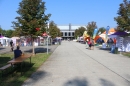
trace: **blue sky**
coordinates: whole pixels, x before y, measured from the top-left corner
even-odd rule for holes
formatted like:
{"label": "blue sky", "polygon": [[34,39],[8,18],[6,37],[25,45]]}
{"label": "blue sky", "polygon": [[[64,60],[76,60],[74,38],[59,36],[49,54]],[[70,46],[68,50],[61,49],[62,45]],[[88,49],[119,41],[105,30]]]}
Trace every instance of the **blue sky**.
{"label": "blue sky", "polygon": [[[110,27],[112,28],[117,26],[116,21],[114,21],[114,17],[118,17],[117,12],[119,8],[119,4],[123,2],[123,0],[42,0],[47,3],[45,5],[47,9],[46,11],[45,11],[47,15],[49,13],[53,15],[50,18],[50,20],[52,20],[58,25],[69,25],[70,22],[72,26],[73,25],[87,25],[89,21],[90,22],[95,21],[98,27],[98,28],[103,27],[111,26]],[[16,21],[15,18],[17,16],[19,16],[16,11],[18,10],[19,4],[22,0],[0,0],[0,24],[1,28],[6,30],[10,29],[14,29],[10,26],[12,26],[12,21]]]}

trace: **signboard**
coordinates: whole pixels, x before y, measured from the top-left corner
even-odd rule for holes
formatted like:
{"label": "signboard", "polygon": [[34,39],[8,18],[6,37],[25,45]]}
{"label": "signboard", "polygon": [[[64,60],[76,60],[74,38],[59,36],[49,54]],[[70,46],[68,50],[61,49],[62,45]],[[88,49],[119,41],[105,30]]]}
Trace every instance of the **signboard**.
{"label": "signboard", "polygon": [[125,38],[121,37],[119,39],[119,44],[118,51],[124,51],[123,46],[123,39]]}

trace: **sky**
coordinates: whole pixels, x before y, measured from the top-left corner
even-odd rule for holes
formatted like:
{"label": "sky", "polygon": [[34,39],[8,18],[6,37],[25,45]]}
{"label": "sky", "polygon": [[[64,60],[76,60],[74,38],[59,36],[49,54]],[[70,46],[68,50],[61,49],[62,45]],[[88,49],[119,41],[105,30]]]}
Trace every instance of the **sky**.
{"label": "sky", "polygon": [[[123,3],[123,0],[43,0],[45,3],[46,8],[45,13],[48,14],[50,13],[51,14],[50,21],[54,21],[55,24],[60,25],[69,25],[71,22],[71,25],[87,25],[88,23],[93,21],[97,23],[96,24],[98,28],[103,27],[107,28],[106,27],[108,26],[112,28],[115,28],[117,25],[115,20],[114,22],[114,17],[116,17],[118,16],[117,12],[119,9],[119,4]],[[19,3],[23,0],[0,0],[0,27],[5,30],[13,29],[11,21],[18,21],[14,18],[20,15],[15,11],[17,11],[19,7]]]}

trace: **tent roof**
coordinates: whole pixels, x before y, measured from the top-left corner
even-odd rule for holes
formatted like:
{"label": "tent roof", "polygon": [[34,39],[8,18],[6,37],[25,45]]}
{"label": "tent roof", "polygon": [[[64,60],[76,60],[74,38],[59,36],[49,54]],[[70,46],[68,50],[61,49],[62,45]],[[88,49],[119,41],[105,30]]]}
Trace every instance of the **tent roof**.
{"label": "tent roof", "polygon": [[1,37],[0,39],[10,39],[7,37]]}
{"label": "tent roof", "polygon": [[[109,32],[108,30],[108,35],[112,34],[116,32],[114,28],[110,28]],[[106,30],[105,32],[102,33],[105,34],[106,34]]]}
{"label": "tent roof", "polygon": [[21,39],[18,37],[13,37],[10,39]]}
{"label": "tent roof", "polygon": [[113,34],[110,35],[115,35],[124,36],[128,35],[128,33],[123,31],[118,31]]}

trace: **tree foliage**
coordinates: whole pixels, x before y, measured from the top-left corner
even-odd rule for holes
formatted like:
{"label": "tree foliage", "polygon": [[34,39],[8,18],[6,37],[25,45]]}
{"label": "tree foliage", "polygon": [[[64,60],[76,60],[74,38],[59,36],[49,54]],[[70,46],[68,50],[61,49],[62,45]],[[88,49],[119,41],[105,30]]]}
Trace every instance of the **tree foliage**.
{"label": "tree foliage", "polygon": [[11,30],[6,30],[6,36],[10,38],[16,35],[12,34],[14,33],[14,30],[13,30],[9,29]]}
{"label": "tree foliage", "polygon": [[2,28],[0,26],[0,35],[2,32]]}
{"label": "tree foliage", "polygon": [[83,36],[84,31],[86,31],[86,28],[84,27],[79,27],[79,28],[75,30],[75,35],[74,33],[75,38],[80,37],[78,36]]}
{"label": "tree foliage", "polygon": [[[42,2],[42,0],[22,0],[19,4],[19,8],[17,12],[20,16],[18,17],[16,17],[18,24],[16,23],[15,25],[17,24],[17,27],[18,25],[20,29],[21,27],[22,33],[22,34],[27,35],[31,35],[33,37],[38,37],[36,36],[41,35],[42,32],[40,31],[45,31],[46,26],[47,22],[48,21],[50,16],[51,16],[51,14],[47,14],[46,16],[45,12],[46,8],[45,7],[45,2]],[[35,29],[38,28],[44,29],[45,30],[38,31]]]}
{"label": "tree foliage", "polygon": [[14,30],[8,29],[10,30],[3,30],[1,27],[0,30],[0,35],[11,38],[13,36],[14,36],[13,32],[14,34]]}
{"label": "tree foliage", "polygon": [[100,34],[101,34],[107,30],[103,27],[102,27],[98,29],[97,35]]}
{"label": "tree foliage", "polygon": [[[25,36],[30,36],[34,39],[32,40],[33,42],[33,55],[35,51],[34,50],[34,40],[37,36],[42,35],[43,31],[42,33],[43,30],[44,32],[47,27],[47,23],[51,14],[47,14],[46,16],[45,12],[46,8],[45,6],[45,2],[44,2],[41,0],[22,0],[19,4],[19,8],[17,12],[19,15],[17,18],[16,16],[17,22],[14,23],[16,27],[16,24],[19,28],[20,30],[21,28],[21,33]],[[41,28],[41,30],[39,31],[36,30],[36,28]]]}
{"label": "tree foliage", "polygon": [[55,21],[51,21],[49,24],[49,34],[52,38],[56,38],[57,36],[61,36],[60,30],[54,22]]}
{"label": "tree foliage", "polygon": [[119,5],[120,6],[118,12],[116,13],[120,16],[114,17],[115,22],[116,21],[118,25],[118,26],[117,30],[122,31],[130,31],[130,2],[126,0],[124,0],[122,1],[124,2]]}
{"label": "tree foliage", "polygon": [[87,31],[88,35],[90,35],[91,38],[93,35],[94,29],[97,28],[96,22],[92,21],[93,22],[88,22],[88,25],[85,27],[87,27]]}

